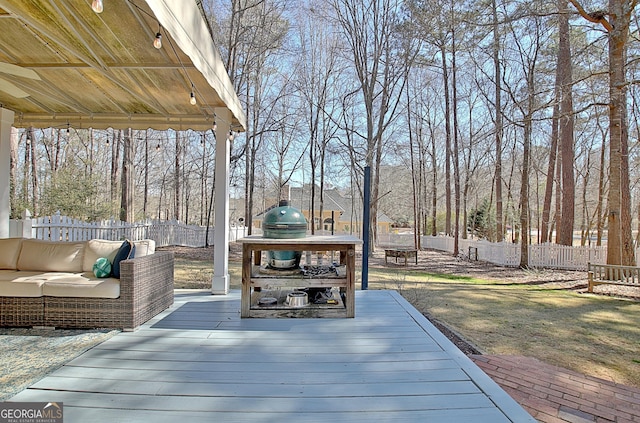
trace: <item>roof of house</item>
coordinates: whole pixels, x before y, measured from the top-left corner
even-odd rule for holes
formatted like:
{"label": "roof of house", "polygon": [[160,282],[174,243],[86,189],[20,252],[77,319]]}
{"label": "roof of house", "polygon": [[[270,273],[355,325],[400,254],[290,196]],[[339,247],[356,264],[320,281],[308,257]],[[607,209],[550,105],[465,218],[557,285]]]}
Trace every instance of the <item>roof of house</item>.
{"label": "roof of house", "polygon": [[[342,195],[338,188],[324,189],[324,200],[323,211],[336,211],[341,214],[335,219],[338,221],[352,221],[357,222],[361,220],[362,211],[359,202],[354,204],[350,197]],[[302,187],[291,187],[289,205],[303,211],[309,211],[311,207],[311,192],[309,184]],[[378,210],[378,223],[393,223],[393,220],[383,213]],[[318,212],[320,208],[320,190],[317,186],[315,193],[315,211]],[[278,206],[277,204],[273,204],[255,215],[259,217],[270,210]]]}

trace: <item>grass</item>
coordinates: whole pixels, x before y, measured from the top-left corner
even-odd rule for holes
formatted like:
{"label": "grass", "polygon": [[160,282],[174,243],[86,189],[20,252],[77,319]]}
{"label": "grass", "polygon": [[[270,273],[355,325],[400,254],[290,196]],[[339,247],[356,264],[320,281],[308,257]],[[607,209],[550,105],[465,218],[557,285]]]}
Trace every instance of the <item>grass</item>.
{"label": "grass", "polygon": [[[178,289],[204,289],[211,288],[211,284],[213,276],[213,261],[195,260],[176,257],[174,263],[174,286]],[[232,283],[232,288],[241,288],[241,268],[240,263],[229,262],[229,272]]]}
{"label": "grass", "polygon": [[[448,325],[486,354],[524,355],[534,357],[551,364],[567,368],[585,374],[615,381],[619,383],[640,387],[640,303],[627,300],[557,289],[546,289],[536,286],[464,276],[399,269],[370,267],[369,272],[369,289],[396,289],[419,310]],[[207,267],[199,260],[176,259],[176,288],[207,288],[211,286],[212,262]],[[232,288],[240,288],[241,271],[240,263],[229,262]]]}
{"label": "grass", "polygon": [[577,293],[573,291],[545,289],[528,285],[508,284],[504,282],[471,278],[443,278],[439,275],[422,274],[418,276],[410,271],[400,272],[394,280],[386,270],[369,269],[369,289],[396,289],[421,312],[427,313],[450,326],[486,354],[524,355],[534,357],[551,364],[571,369],[578,372],[615,381],[619,383],[640,387],[640,361],[637,356],[640,349],[640,303],[621,299]]}

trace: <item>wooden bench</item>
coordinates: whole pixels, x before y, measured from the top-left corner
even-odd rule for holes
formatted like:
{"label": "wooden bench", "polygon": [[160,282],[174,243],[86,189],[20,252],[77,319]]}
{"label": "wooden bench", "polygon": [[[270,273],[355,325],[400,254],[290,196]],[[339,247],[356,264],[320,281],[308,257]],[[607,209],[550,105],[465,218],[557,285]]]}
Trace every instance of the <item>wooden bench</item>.
{"label": "wooden bench", "polygon": [[596,264],[588,263],[588,292],[593,292],[593,287],[597,285],[604,284],[623,285],[625,286],[640,287],[640,267],[616,265]]}
{"label": "wooden bench", "polygon": [[385,249],[385,265],[387,262],[387,257],[394,257],[397,263],[399,257],[404,258],[404,265],[407,265],[408,258],[415,258],[415,264],[418,265],[417,254],[417,250],[408,248],[398,248],[394,249]]}

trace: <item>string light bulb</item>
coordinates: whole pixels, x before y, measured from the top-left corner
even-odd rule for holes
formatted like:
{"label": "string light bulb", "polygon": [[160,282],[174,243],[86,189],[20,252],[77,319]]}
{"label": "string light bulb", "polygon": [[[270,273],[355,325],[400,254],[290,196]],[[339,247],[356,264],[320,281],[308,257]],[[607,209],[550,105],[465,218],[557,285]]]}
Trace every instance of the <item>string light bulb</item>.
{"label": "string light bulb", "polygon": [[217,123],[215,119],[214,119],[212,127],[212,130],[215,131],[217,130]]}
{"label": "string light bulb", "polygon": [[91,5],[92,9],[95,13],[102,13],[103,11],[103,1],[101,0],[93,0]]}
{"label": "string light bulb", "polygon": [[162,47],[162,36],[160,32],[157,32],[155,38],[153,42],[153,46],[157,49],[161,49]]}
{"label": "string light bulb", "polygon": [[229,132],[228,139],[229,141],[233,141],[234,139],[234,135],[233,131],[230,130]]}
{"label": "string light bulb", "polygon": [[194,93],[193,90],[190,94],[190,104],[195,106],[197,103],[197,101]]}
{"label": "string light bulb", "polygon": [[161,148],[160,144],[158,143],[156,147],[156,151],[159,151]]}

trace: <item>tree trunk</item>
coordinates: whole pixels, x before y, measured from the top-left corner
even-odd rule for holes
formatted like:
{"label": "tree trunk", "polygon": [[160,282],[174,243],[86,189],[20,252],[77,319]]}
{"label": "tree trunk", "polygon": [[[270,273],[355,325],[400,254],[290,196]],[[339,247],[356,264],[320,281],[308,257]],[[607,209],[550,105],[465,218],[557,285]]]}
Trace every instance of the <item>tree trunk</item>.
{"label": "tree trunk", "polygon": [[496,153],[495,162],[495,184],[496,206],[496,239],[498,243],[503,241],[504,230],[502,221],[503,217],[502,173],[502,135],[503,131],[502,124],[502,114],[501,93],[502,89],[501,82],[502,78],[500,65],[500,45],[499,26],[496,1],[492,0],[493,32],[493,57],[495,77],[495,149]]}
{"label": "tree trunk", "polygon": [[149,179],[149,143],[148,130],[145,130],[144,149],[144,164],[145,168],[144,175],[144,182],[143,205],[143,213],[145,220],[148,216],[148,201]]}
{"label": "tree trunk", "polygon": [[607,264],[635,266],[635,260],[631,230],[630,184],[629,177],[628,144],[627,100],[627,82],[625,72],[626,56],[629,33],[630,18],[636,5],[636,1],[618,0],[609,0],[608,13],[604,14],[587,13],[582,7],[578,0],[570,0],[582,16],[589,21],[600,24],[608,31],[609,55],[609,114],[610,154],[608,208]]}
{"label": "tree trunk", "polygon": [[596,244],[597,246],[601,246],[602,242],[604,223],[604,219],[605,213],[603,213],[603,207],[605,192],[604,194],[605,172],[605,154],[606,150],[605,143],[605,136],[603,136],[603,141],[601,146],[600,157],[599,179],[598,186],[598,198],[596,210],[596,235],[597,233]]}
{"label": "tree trunk", "polygon": [[[113,207],[117,207],[116,201],[118,192],[118,179],[119,169],[120,147],[122,140],[122,135],[120,130],[113,130],[113,139],[111,155],[111,168],[110,183],[111,205]],[[119,217],[119,210],[117,214]]]}
{"label": "tree trunk", "polygon": [[[559,80],[559,65],[556,70],[556,76],[555,101],[553,109],[551,141],[549,152],[549,161],[547,169],[546,181],[541,226],[541,243],[551,242],[551,232],[550,227],[551,207],[555,177],[556,163],[558,147],[558,130],[560,93]],[[558,61],[561,59],[558,56]]]}
{"label": "tree trunk", "polygon": [[[445,235],[452,236],[451,223],[451,140],[451,131],[450,112],[451,108],[450,101],[449,89],[448,70],[446,52],[446,47],[444,41],[443,41],[440,47],[441,58],[442,62],[443,84],[445,106],[445,207],[446,211],[445,218]],[[457,254],[456,250],[453,254]]]}
{"label": "tree trunk", "polygon": [[625,72],[627,41],[628,42],[630,13],[628,2],[620,0],[609,0],[610,15],[615,18],[613,26],[609,31],[610,97],[609,119],[610,123],[610,185],[608,201],[609,212],[608,219],[609,231],[608,235],[607,264],[618,264],[630,266],[635,266],[635,261],[631,231],[631,217],[628,149],[628,129],[626,101],[627,97],[627,86]]}
{"label": "tree trunk", "polygon": [[432,147],[431,155],[432,177],[432,195],[431,199],[432,203],[431,216],[432,226],[431,235],[436,237],[437,233],[437,199],[438,195],[437,184],[437,155],[436,140],[435,136],[432,131],[431,136],[431,149]]}
{"label": "tree trunk", "polygon": [[32,136],[30,146],[31,171],[32,189],[32,199],[33,215],[38,216],[40,212],[39,207],[39,184],[37,164],[36,148],[36,144],[35,139],[33,136],[33,128],[28,128]]}
{"label": "tree trunk", "polygon": [[560,114],[559,125],[562,165],[562,205],[558,228],[558,236],[557,243],[563,245],[573,245],[573,234],[575,215],[574,207],[575,203],[574,152],[574,122],[572,96],[572,70],[568,15],[568,10],[566,0],[559,0],[558,5],[560,13],[559,18],[558,74],[560,81]]}
{"label": "tree trunk", "polygon": [[[420,218],[419,203],[420,193],[418,189],[419,185],[417,179],[419,176],[419,172],[416,168],[416,162],[414,150],[414,137],[411,102],[410,95],[410,91],[408,88],[407,93],[407,102],[406,106],[407,114],[407,126],[409,137],[409,144],[410,162],[412,186],[413,220],[414,243],[414,247],[418,248],[419,243],[420,223]],[[419,140],[421,136],[421,131],[419,127],[417,136]]]}
{"label": "tree trunk", "polygon": [[527,81],[528,87],[528,108],[525,117],[524,128],[523,147],[522,181],[520,194],[521,210],[520,217],[521,239],[521,249],[520,268],[527,268],[529,263],[528,259],[529,241],[529,205],[530,149],[531,143],[532,121],[535,101],[534,92],[534,67],[531,66]]}
{"label": "tree trunk", "polygon": [[19,218],[19,213],[17,207],[18,202],[17,193],[17,176],[16,171],[17,171],[19,138],[17,129],[13,128],[11,133],[10,144],[9,177],[9,196],[11,209],[10,212],[10,218]]}
{"label": "tree trunk", "polygon": [[[454,190],[454,250],[453,255],[458,257],[459,251],[460,223],[460,209],[461,195],[460,178],[459,155],[458,119],[457,110],[458,108],[456,80],[457,73],[456,64],[456,42],[455,21],[452,22],[452,66],[453,122],[453,150]],[[452,4],[452,19],[454,19],[453,6]]]}
{"label": "tree trunk", "polygon": [[181,165],[182,152],[183,148],[180,134],[177,130],[175,133],[175,150],[174,173],[174,210],[173,217],[176,221],[180,221],[181,217],[181,196],[182,188]]}
{"label": "tree trunk", "polygon": [[583,179],[581,195],[582,204],[581,213],[581,240],[580,245],[583,246],[587,245],[587,240],[589,236],[591,225],[589,214],[587,198],[588,189],[590,177],[591,159],[591,149],[589,148],[587,152],[587,158],[585,174]]}
{"label": "tree trunk", "polygon": [[311,234],[315,236],[316,230],[315,216],[315,212],[316,178],[316,164],[315,149],[316,141],[313,136],[317,134],[317,126],[314,126],[313,121],[311,124],[311,132],[312,136],[309,143],[309,157],[311,169],[311,185],[310,189],[311,193],[310,204],[310,214]]}
{"label": "tree trunk", "polygon": [[[33,128],[29,127],[26,131],[26,144],[24,152],[24,161],[22,183],[22,200],[24,204],[29,204],[29,175],[30,165],[31,143],[36,142],[33,138]],[[32,210],[32,214],[35,215],[35,210]]]}
{"label": "tree trunk", "polygon": [[133,163],[133,158],[134,154],[133,147],[133,143],[131,138],[132,132],[131,128],[128,128],[123,138],[123,154],[122,169],[121,192],[120,219],[121,221],[130,222],[134,222],[134,207],[133,203],[134,191],[134,185],[133,180],[134,176]]}

